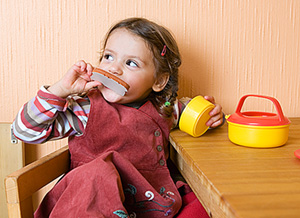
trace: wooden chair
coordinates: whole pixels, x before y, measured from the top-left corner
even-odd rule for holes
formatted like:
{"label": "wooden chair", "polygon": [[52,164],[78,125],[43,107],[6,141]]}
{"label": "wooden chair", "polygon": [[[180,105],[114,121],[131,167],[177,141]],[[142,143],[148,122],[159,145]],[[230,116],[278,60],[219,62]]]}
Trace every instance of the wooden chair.
{"label": "wooden chair", "polygon": [[32,163],[19,170],[12,173],[5,178],[5,186],[8,211],[9,218],[19,218],[24,217],[29,218],[33,217],[33,208],[32,195],[41,188],[52,181],[68,171],[69,167],[69,154],[68,145]]}
{"label": "wooden chair", "polygon": [[[12,173],[5,178],[5,187],[8,211],[9,218],[32,218],[34,211],[32,197],[34,193],[52,181],[64,174],[69,170],[69,160],[70,158],[68,146],[65,146],[50,154]],[[170,169],[171,175],[174,179],[185,181],[181,175],[174,165],[174,167],[171,171]],[[172,145],[171,147],[171,154],[172,152]],[[173,162],[176,161],[171,158]]]}

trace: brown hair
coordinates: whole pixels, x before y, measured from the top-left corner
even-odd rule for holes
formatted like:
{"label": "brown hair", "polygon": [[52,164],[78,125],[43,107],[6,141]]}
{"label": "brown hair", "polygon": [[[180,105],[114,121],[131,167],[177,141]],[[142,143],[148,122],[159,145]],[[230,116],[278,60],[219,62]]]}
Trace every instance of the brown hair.
{"label": "brown hair", "polygon": [[[156,77],[164,73],[169,73],[169,80],[167,84],[163,90],[159,92],[152,91],[149,96],[149,99],[161,114],[167,117],[170,117],[173,111],[173,106],[177,96],[178,86],[178,69],[181,64],[181,59],[178,47],[176,42],[174,38],[170,32],[165,28],[153,22],[143,18],[129,18],[119,22],[113,26],[111,28],[108,32],[104,41],[103,50],[106,46],[107,40],[113,31],[119,28],[124,28],[134,34],[140,37],[145,40],[153,54],[153,60],[155,65],[156,71]],[[166,51],[164,55],[161,54],[165,46]],[[170,104],[165,104],[165,102],[169,102]],[[102,53],[100,59],[101,61],[102,57]]]}

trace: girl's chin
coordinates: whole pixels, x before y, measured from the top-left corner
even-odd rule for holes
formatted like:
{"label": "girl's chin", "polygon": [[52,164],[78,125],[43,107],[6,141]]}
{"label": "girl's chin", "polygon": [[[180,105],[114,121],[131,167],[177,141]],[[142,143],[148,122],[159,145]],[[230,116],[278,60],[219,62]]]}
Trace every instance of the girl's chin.
{"label": "girl's chin", "polygon": [[105,87],[102,87],[100,90],[105,100],[111,103],[117,103],[124,97],[120,95],[109,89]]}

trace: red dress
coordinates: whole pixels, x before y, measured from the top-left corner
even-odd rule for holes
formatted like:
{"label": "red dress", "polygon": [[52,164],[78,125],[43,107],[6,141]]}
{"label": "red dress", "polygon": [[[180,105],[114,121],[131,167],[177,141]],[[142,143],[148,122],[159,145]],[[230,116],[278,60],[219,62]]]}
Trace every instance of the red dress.
{"label": "red dress", "polygon": [[152,217],[173,217],[179,210],[181,206],[181,198],[167,168],[166,161],[168,157],[168,139],[171,123],[161,117],[151,102],[147,102],[138,109],[119,104],[111,104],[105,101],[98,90],[89,92],[89,98],[91,102],[91,109],[87,125],[83,135],[69,137],[69,148],[71,156],[71,170],[46,196],[36,212],[35,217],[117,217]]}

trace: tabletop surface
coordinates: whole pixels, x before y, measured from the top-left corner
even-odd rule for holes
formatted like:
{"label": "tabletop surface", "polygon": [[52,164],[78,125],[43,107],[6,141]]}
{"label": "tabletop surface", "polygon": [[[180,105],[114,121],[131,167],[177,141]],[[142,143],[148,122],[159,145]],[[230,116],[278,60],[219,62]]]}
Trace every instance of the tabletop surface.
{"label": "tabletop surface", "polygon": [[214,130],[210,130],[200,137],[194,138],[179,130],[175,130],[170,133],[170,141],[177,153],[177,166],[185,178],[209,213],[214,217],[253,217],[257,218],[262,217],[300,217],[300,160],[294,156],[294,151],[300,148],[300,118],[290,118],[292,123],[289,129],[289,138],[286,144],[280,147],[264,149],[260,148],[251,148],[236,145],[229,141],[227,131],[227,124]]}

